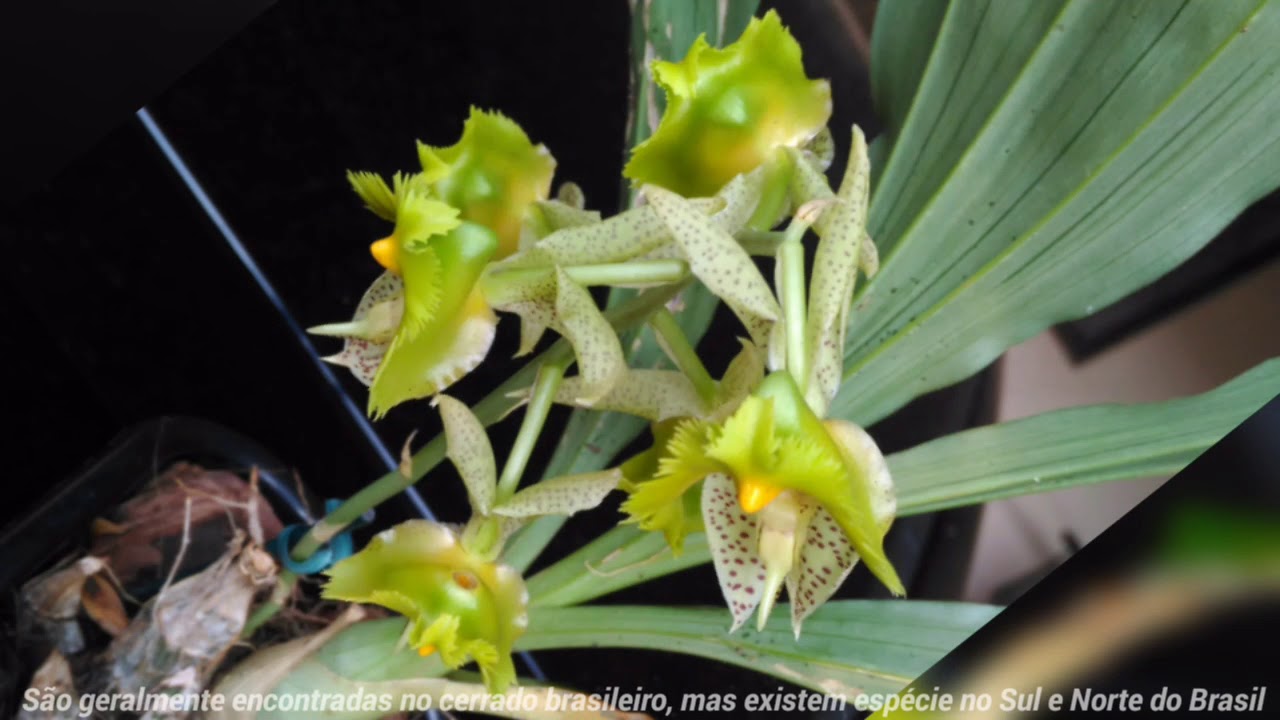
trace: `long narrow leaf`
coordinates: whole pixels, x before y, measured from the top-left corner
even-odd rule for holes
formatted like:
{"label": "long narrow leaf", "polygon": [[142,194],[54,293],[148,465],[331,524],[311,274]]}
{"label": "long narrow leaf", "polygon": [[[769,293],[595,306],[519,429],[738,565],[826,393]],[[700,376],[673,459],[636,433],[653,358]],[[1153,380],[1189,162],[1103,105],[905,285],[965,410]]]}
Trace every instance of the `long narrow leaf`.
{"label": "long narrow leaf", "polygon": [[803,636],[797,642],[791,631],[788,608],[780,608],[763,632],[745,629],[729,636],[729,614],[724,608],[690,608],[629,606],[546,608],[530,611],[530,630],[516,645],[525,650],[560,648],[618,647],[690,654],[748,668],[830,695],[843,696],[850,705],[862,693],[896,693],[996,615],[1001,608],[964,602],[884,601],[837,601],[826,604],[806,620]]}
{"label": "long narrow leaf", "polygon": [[[1248,205],[1280,184],[1280,84],[1274,81],[1280,66],[1280,1],[1235,0],[1207,3],[1155,0],[1118,3],[1007,1],[950,3],[903,126],[889,131],[892,148],[872,200],[870,233],[885,254],[881,272],[865,286],[851,313],[844,384],[831,413],[869,425],[922,393],[957,382],[988,364],[1007,348],[1056,323],[1089,314],[1158,278],[1192,255]],[[889,52],[895,42],[920,42],[914,30],[896,25],[916,15],[898,11],[876,25],[881,60],[907,51]],[[872,67],[879,87],[898,78],[894,68]]]}
{"label": "long narrow leaf", "polygon": [[1175,474],[1280,392],[1280,359],[1270,360],[1209,393],[1164,402],[1126,406],[1117,404],[1072,408],[954,434],[892,456],[888,459],[904,510],[913,514],[984,502],[995,499],[1103,482]]}

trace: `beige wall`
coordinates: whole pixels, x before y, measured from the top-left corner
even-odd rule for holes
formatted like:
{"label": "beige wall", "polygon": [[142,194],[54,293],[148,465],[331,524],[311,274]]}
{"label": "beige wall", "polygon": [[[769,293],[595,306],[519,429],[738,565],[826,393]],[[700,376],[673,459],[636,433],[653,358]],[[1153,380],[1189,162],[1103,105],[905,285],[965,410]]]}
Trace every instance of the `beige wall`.
{"label": "beige wall", "polygon": [[[1012,349],[1006,357],[1001,380],[1000,419],[1013,419],[1069,406],[1113,402],[1151,402],[1202,392],[1223,383],[1269,357],[1280,356],[1280,262],[1273,262],[1211,297],[1171,317],[1078,366],[1073,366],[1055,336],[1046,332]],[[997,586],[1038,566],[1064,551],[1061,538],[1070,529],[1083,543],[1093,538],[1163,482],[1163,477],[1124,483],[1114,483],[989,503],[984,514],[967,593],[968,599],[986,601]]]}

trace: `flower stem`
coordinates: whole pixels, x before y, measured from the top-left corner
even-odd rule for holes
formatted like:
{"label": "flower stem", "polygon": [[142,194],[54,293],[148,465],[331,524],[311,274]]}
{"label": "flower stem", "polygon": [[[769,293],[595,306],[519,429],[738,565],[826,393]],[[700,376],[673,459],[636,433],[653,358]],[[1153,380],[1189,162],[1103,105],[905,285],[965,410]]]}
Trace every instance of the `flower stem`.
{"label": "flower stem", "polygon": [[692,382],[700,398],[707,404],[713,402],[718,389],[717,384],[706,369],[689,340],[671,312],[665,308],[660,308],[651,318],[649,323],[661,340],[663,345],[679,368]]}
{"label": "flower stem", "polygon": [[[787,236],[778,248],[777,259],[779,266],[779,294],[783,312],[785,335],[785,355],[786,367],[803,394],[806,388],[807,376],[805,338],[806,324],[804,271],[805,267],[804,248],[800,238],[804,230],[794,234],[788,229]],[[792,226],[799,224],[793,221]]]}
{"label": "flower stem", "polygon": [[[664,260],[640,261],[569,266],[562,268],[573,281],[584,286],[644,287],[667,284],[682,281],[689,276],[688,264],[683,260],[668,259]],[[517,282],[523,279],[551,273],[553,268],[545,267],[497,270],[490,275],[490,282]]]}
{"label": "flower stem", "polygon": [[568,364],[567,360],[555,360],[543,364],[538,371],[537,378],[532,389],[520,429],[498,482],[496,501],[499,505],[513,495],[525,470],[554,400]]}
{"label": "flower stem", "polygon": [[756,256],[774,256],[786,233],[775,231],[760,231],[747,228],[741,231],[735,236],[744,249],[750,254]]}

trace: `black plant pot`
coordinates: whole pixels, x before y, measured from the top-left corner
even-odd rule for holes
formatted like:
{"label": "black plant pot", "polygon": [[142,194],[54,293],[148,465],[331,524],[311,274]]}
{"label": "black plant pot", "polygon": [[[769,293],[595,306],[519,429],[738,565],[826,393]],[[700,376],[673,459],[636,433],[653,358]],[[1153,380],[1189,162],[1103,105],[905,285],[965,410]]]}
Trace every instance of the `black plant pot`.
{"label": "black plant pot", "polygon": [[158,418],[130,427],[113,440],[103,452],[56,486],[29,510],[0,529],[0,588],[6,589],[0,600],[0,716],[14,715],[20,695],[38,664],[44,660],[43,654],[29,654],[15,636],[17,591],[24,583],[63,558],[88,546],[90,522],[137,494],[152,479],[177,462],[190,462],[209,469],[240,471],[257,468],[261,491],[283,524],[313,522],[314,499],[299,496],[295,480],[287,466],[260,444],[224,427],[202,419],[178,416]]}

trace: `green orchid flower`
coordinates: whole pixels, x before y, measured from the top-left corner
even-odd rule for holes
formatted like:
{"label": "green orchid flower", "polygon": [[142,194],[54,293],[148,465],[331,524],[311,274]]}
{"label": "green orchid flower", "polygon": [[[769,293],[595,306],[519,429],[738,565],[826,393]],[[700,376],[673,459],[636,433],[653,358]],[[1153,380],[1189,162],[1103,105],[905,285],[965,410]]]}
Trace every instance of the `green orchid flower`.
{"label": "green orchid flower", "polygon": [[431,196],[425,176],[396,174],[390,188],[381,177],[368,173],[348,173],[352,186],[370,210],[395,224],[390,235],[371,244],[371,253],[385,271],[364,294],[351,321],[314,327],[309,333],[345,337],[343,351],[325,360],[350,368],[355,376],[370,387],[368,412],[379,418],[392,407],[405,401],[434,395],[477,367],[487,354],[494,338],[497,317],[476,286],[479,277],[498,249],[499,240],[491,229],[459,217],[459,210]]}
{"label": "green orchid flower", "polygon": [[504,493],[497,483],[496,460],[482,424],[466,405],[442,393],[434,398],[444,424],[448,457],[464,482],[472,509],[470,521],[462,528],[420,520],[405,522],[377,536],[365,549],[328,569],[324,598],[380,605],[409,617],[404,642],[425,656],[439,651],[441,660],[453,670],[474,659],[490,692],[503,693],[515,678],[511,652],[514,642],[526,631],[528,594],[519,573],[499,560],[505,541],[523,524],[546,515],[568,515],[597,506],[622,478],[622,471],[615,469],[546,480],[516,492]]}
{"label": "green orchid flower", "polygon": [[479,667],[490,692],[503,692],[516,678],[511,652],[514,643],[526,630],[528,593],[518,572],[506,565],[487,560],[469,552],[451,527],[425,520],[411,520],[378,534],[363,550],[329,568],[322,594],[327,599],[382,605],[409,618],[403,642],[425,656],[437,652],[448,668],[455,669],[473,659]]}
{"label": "green orchid flower", "polygon": [[821,420],[808,406],[801,391],[787,371],[771,373],[722,423],[688,419],[675,427],[656,461],[656,471],[650,479],[629,484],[630,494],[621,509],[643,528],[665,529],[682,522],[692,492],[699,498],[703,526],[724,597],[732,613],[734,632],[757,610],[757,627],[762,629],[782,587],[786,586],[792,609],[792,625],[798,639],[804,619],[831,596],[860,559],[896,595],[905,591],[882,546],[896,509],[892,481],[883,458],[872,439],[849,421]]}
{"label": "green orchid flower", "polygon": [[483,111],[473,107],[465,123],[461,139],[453,146],[438,148],[418,142],[418,152],[424,178],[436,196],[460,211],[462,218],[488,227],[497,234],[500,244],[495,258],[500,259],[516,252],[526,226],[541,219],[532,213],[536,203],[547,201],[556,165],[555,160],[544,145],[534,145],[520,125],[499,113]]}
{"label": "green orchid flower", "polygon": [[653,78],[666,94],[666,107],[658,126],[649,139],[637,146],[623,173],[638,185],[656,185],[689,198],[712,196],[734,177],[766,165],[770,175],[782,181],[769,184],[785,191],[790,162],[783,149],[805,147],[822,133],[832,110],[830,86],[825,80],[811,80],[805,74],[799,44],[783,25],[776,12],[771,11],[762,18],[753,19],[737,41],[722,49],[712,48],[703,35],[697,39],[683,60],[677,63],[660,61],[651,64]]}

